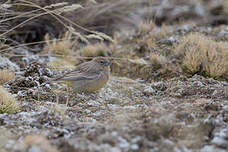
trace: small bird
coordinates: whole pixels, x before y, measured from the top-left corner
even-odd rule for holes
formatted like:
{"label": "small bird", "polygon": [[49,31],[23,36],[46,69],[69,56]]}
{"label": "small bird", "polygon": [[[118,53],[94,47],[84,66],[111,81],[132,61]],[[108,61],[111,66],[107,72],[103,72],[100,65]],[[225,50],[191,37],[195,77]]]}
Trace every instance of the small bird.
{"label": "small bird", "polygon": [[107,58],[101,57],[95,57],[94,59],[88,62],[85,62],[79,65],[72,71],[58,78],[54,79],[54,81],[67,81],[71,82],[73,90],[78,93],[85,92],[93,92],[99,90],[105,86],[109,79],[110,75],[110,62]]}

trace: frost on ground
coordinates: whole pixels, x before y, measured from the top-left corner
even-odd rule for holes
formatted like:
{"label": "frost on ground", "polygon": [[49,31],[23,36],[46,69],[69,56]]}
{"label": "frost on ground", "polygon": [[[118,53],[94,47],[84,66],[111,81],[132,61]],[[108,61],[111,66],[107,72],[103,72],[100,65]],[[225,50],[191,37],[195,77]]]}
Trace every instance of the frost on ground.
{"label": "frost on ground", "polygon": [[[228,83],[202,77],[197,75],[191,78],[182,77],[181,79],[174,78],[168,81],[162,81],[154,83],[143,83],[126,78],[112,77],[106,87],[98,93],[88,95],[84,94],[74,94],[64,91],[62,97],[58,96],[49,98],[50,101],[22,100],[22,111],[14,115],[1,114],[0,119],[1,129],[5,133],[0,135],[0,139],[5,139],[1,147],[6,151],[12,151],[16,150],[22,151],[30,149],[32,151],[39,149],[49,149],[46,147],[55,147],[56,150],[64,152],[71,151],[111,151],[115,152],[122,151],[203,151],[212,151],[217,150],[226,151],[228,147],[227,133],[228,127],[227,123],[228,117],[228,113],[227,109],[228,103]],[[40,138],[35,138],[30,134],[38,134]],[[35,141],[42,137],[46,140]],[[56,98],[60,98],[57,104]],[[69,106],[65,105],[68,100]],[[30,139],[32,142],[25,142]]]}

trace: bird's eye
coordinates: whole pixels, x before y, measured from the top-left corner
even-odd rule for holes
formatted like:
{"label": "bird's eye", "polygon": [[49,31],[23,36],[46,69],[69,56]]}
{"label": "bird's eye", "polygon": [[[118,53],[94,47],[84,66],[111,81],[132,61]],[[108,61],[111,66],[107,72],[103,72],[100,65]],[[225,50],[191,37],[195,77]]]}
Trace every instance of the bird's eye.
{"label": "bird's eye", "polygon": [[101,65],[108,66],[110,65],[109,61],[103,60],[99,62]]}

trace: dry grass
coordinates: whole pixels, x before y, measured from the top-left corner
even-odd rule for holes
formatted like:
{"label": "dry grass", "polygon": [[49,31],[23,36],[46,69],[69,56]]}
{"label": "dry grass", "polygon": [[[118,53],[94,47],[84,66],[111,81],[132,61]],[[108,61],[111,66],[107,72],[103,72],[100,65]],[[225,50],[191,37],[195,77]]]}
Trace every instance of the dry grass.
{"label": "dry grass", "polygon": [[224,13],[227,14],[228,14],[228,1],[227,0],[223,0]]}
{"label": "dry grass", "polygon": [[72,59],[63,58],[59,58],[57,59],[56,59],[48,63],[48,67],[49,67],[53,70],[60,71],[58,70],[70,69],[74,69],[75,67],[74,65],[76,64],[77,60],[71,61]]}
{"label": "dry grass", "polygon": [[179,58],[180,58],[184,71],[190,74],[194,74],[196,73],[216,78],[223,78],[228,76],[228,47],[225,43],[221,42],[217,42],[201,34],[192,34],[192,33],[182,38],[182,40],[179,45],[178,45],[174,51],[175,55]]}
{"label": "dry grass", "polygon": [[160,55],[153,53],[151,53],[150,56],[150,62],[153,68],[155,69],[159,69],[160,68],[167,63],[167,60],[165,56]]}
{"label": "dry grass", "polygon": [[140,2],[136,0],[105,0],[101,1],[97,1],[97,4],[89,5],[90,6],[83,8],[85,9],[77,10],[75,14],[79,14],[73,16],[73,20],[77,21],[79,24],[85,27],[106,33],[111,34],[109,35],[113,34],[113,31],[118,30],[120,30],[120,26],[122,29],[123,27],[134,28],[138,26],[139,17],[136,13],[137,9],[135,8],[140,7],[140,6],[142,2],[140,0]]}
{"label": "dry grass", "polygon": [[46,46],[44,49],[43,53],[48,53],[54,55],[60,55],[63,57],[59,58],[58,58],[48,63],[48,66],[53,70],[58,70],[56,71],[67,69],[74,69],[75,66],[74,65],[78,63],[78,60],[72,57],[76,55],[75,54],[74,50],[75,50],[77,46],[77,42],[72,39],[72,33],[68,31],[68,32],[65,33],[63,37],[55,41],[56,40],[50,40],[50,38],[48,34],[45,36]]}
{"label": "dry grass", "polygon": [[167,26],[166,24],[162,24],[162,26],[160,27],[156,26],[156,25],[153,20],[145,20],[144,22],[144,20],[140,22],[139,27],[139,32],[142,33],[150,33],[150,37],[156,38],[157,39],[161,39],[167,37],[167,36],[170,32],[171,30],[172,32],[171,27],[172,26]]}
{"label": "dry grass", "polygon": [[17,103],[16,99],[8,92],[1,86],[0,87],[0,113],[7,113],[12,114],[16,113],[20,110],[20,106],[19,103]]}
{"label": "dry grass", "polygon": [[145,32],[146,33],[151,31],[155,28],[155,24],[152,20],[148,20],[146,21],[141,21],[139,27],[139,31],[141,32]]}
{"label": "dry grass", "polygon": [[91,57],[102,56],[106,57],[104,56],[108,56],[108,48],[104,45],[106,44],[100,43],[95,43],[97,44],[89,45],[88,45],[83,48],[82,47],[81,54],[83,57]]}
{"label": "dry grass", "polygon": [[76,41],[73,41],[72,38],[72,34],[70,32],[66,32],[61,40],[58,40],[54,41],[56,40],[51,41],[49,36],[48,33],[45,37],[45,40],[47,45],[44,49],[44,52],[50,52],[51,54],[58,55],[68,56],[76,46],[77,45]]}
{"label": "dry grass", "polygon": [[[79,39],[86,42],[90,39],[108,40],[112,41],[112,38],[103,33],[95,31],[90,30],[79,25],[75,22],[79,22],[77,20],[73,20],[72,18],[64,16],[63,14],[68,13],[72,14],[72,12],[78,9],[82,9],[82,5],[78,4],[74,4],[65,2],[57,3],[60,1],[56,0],[51,2],[47,1],[33,0],[28,1],[26,0],[20,0],[15,2],[13,6],[10,10],[12,14],[11,16],[6,16],[7,19],[1,20],[1,24],[9,24],[10,26],[6,32],[0,33],[0,37],[6,36],[6,37],[16,37],[16,41],[24,44],[12,47],[17,49],[17,47],[35,44],[41,44],[45,43],[43,35],[45,33],[49,33],[56,36],[62,34],[65,30],[69,31],[63,36],[63,40],[54,40],[51,44],[49,36],[46,36],[45,38],[47,45],[46,50],[50,50],[53,54],[64,55],[69,55],[69,50],[73,48],[77,44],[72,41],[72,38]],[[27,38],[31,31],[32,34],[32,38]],[[50,27],[47,29],[46,27]],[[1,31],[1,25],[0,28]]]}
{"label": "dry grass", "polygon": [[11,80],[14,80],[15,78],[15,73],[9,70],[4,70],[0,69],[0,83],[1,85]]}
{"label": "dry grass", "polygon": [[157,36],[155,37],[159,39],[167,37],[168,34],[170,30],[169,27],[164,24],[162,24],[161,29],[160,27],[158,34],[157,32],[155,36]]}
{"label": "dry grass", "polygon": [[146,39],[145,42],[146,44],[149,48],[158,49],[158,45],[156,43],[156,39],[155,41],[153,37],[150,37]]}

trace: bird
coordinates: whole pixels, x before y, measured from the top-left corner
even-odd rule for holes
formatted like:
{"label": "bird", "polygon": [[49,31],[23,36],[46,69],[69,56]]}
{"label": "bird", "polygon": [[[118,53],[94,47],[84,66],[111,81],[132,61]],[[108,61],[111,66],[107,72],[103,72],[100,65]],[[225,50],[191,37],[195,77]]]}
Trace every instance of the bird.
{"label": "bird", "polygon": [[70,82],[74,92],[79,93],[86,92],[84,93],[89,93],[97,91],[104,87],[108,81],[110,76],[110,60],[106,59],[108,58],[100,57],[96,57],[91,60],[92,61],[85,62],[77,66],[76,67],[74,70],[60,77],[54,79],[54,81],[65,81]]}

